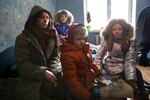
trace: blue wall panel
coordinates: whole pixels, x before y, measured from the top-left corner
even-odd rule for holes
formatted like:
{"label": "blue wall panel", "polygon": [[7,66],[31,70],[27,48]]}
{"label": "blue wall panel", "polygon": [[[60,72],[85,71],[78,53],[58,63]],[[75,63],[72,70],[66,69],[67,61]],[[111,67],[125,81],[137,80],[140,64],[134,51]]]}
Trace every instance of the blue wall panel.
{"label": "blue wall panel", "polygon": [[24,27],[25,22],[30,12],[31,8],[35,5],[39,5],[47,9],[53,14],[55,13],[56,0],[0,0],[0,52],[9,47],[12,45],[14,45],[15,39],[18,34],[20,34]]}

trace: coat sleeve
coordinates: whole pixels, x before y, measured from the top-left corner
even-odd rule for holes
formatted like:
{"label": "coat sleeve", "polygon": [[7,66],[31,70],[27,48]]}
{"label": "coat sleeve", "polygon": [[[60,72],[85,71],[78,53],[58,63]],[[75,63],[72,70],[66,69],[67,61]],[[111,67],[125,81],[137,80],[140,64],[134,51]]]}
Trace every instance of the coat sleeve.
{"label": "coat sleeve", "polygon": [[50,70],[51,71],[56,75],[59,75],[62,71],[62,69],[60,61],[60,52],[59,48],[55,46],[52,52],[50,59],[48,61],[48,67]]}
{"label": "coat sleeve", "polygon": [[104,41],[102,41],[96,53],[96,60],[95,61],[96,65],[101,67],[102,70],[102,67],[103,59],[107,51],[106,42]]}
{"label": "coat sleeve", "polygon": [[41,66],[36,65],[31,62],[30,51],[30,49],[27,42],[26,38],[23,36],[21,35],[17,37],[15,43],[15,54],[16,64],[17,70],[18,70],[21,77],[34,80],[42,80],[43,76],[43,72],[46,68],[47,67]]}
{"label": "coat sleeve", "polygon": [[101,74],[101,70],[102,70],[99,65],[98,67],[96,64],[94,64],[93,58],[92,60],[92,55],[89,51],[90,55],[89,57],[91,58],[89,58],[90,60],[89,59],[90,65],[91,67],[94,72],[95,75],[98,76]]}
{"label": "coat sleeve", "polygon": [[[48,58],[48,69],[53,72],[56,76],[61,74],[62,73],[62,69],[60,59],[60,46],[59,48],[60,43],[60,39],[58,34],[55,28],[54,27],[50,30],[54,35],[54,36],[53,40],[54,38],[53,43],[55,40],[54,47],[53,49],[49,51],[50,56]],[[52,46],[51,43],[50,45],[49,43],[51,49]],[[53,53],[50,53],[51,52]]]}
{"label": "coat sleeve", "polygon": [[71,93],[79,99],[82,100],[88,100],[88,99],[90,95],[89,90],[82,86],[77,76],[76,68],[76,64],[74,58],[67,55],[62,55],[61,57],[61,61],[64,75],[64,79],[67,86],[67,87]]}
{"label": "coat sleeve", "polygon": [[136,80],[136,72],[135,68],[136,62],[136,57],[137,59],[135,48],[135,43],[136,42],[132,41],[131,40],[129,49],[125,56],[124,68],[125,70],[125,76],[127,80]]}

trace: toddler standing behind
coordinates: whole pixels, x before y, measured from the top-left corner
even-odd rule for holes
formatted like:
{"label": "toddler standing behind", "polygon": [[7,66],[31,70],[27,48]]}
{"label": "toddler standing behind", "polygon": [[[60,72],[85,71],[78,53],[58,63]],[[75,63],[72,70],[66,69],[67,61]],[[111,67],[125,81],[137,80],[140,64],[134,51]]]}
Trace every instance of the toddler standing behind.
{"label": "toddler standing behind", "polygon": [[71,26],[72,22],[73,24],[74,18],[71,12],[67,10],[63,9],[65,10],[60,10],[55,13],[55,18],[54,16],[55,22],[55,27],[60,37],[60,40],[65,40],[66,37],[68,37],[68,29],[70,24]]}

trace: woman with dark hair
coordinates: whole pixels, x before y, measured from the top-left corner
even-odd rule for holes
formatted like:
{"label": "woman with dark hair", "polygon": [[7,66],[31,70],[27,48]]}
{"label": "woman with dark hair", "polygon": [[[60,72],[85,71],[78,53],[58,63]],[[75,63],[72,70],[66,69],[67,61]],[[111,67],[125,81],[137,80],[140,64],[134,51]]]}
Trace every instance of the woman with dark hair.
{"label": "woman with dark hair", "polygon": [[31,11],[29,16],[25,24],[25,26],[23,32],[16,38],[15,47],[16,66],[18,71],[20,75],[19,81],[16,90],[16,99],[19,100],[50,100],[56,97],[61,97],[56,94],[57,92],[58,94],[59,81],[61,78],[61,74],[62,70],[60,65],[59,54],[59,49],[58,44],[57,33],[55,29],[53,27],[53,22],[51,14],[45,9],[39,6],[34,6]]}

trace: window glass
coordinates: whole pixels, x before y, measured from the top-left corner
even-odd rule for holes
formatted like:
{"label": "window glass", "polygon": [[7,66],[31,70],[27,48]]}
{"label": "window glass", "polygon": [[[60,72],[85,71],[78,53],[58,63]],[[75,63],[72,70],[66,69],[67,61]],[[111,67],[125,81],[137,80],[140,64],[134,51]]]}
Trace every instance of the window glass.
{"label": "window glass", "polygon": [[89,23],[88,24],[92,26],[92,29],[100,29],[107,20],[107,0],[87,0],[87,10],[90,14],[91,18],[91,22]]}
{"label": "window glass", "polygon": [[87,12],[91,13],[90,14],[91,20],[89,23],[86,23],[91,26],[91,30],[100,30],[110,18],[122,18],[132,23],[136,22],[132,20],[135,20],[135,6],[136,0],[87,0]]}

